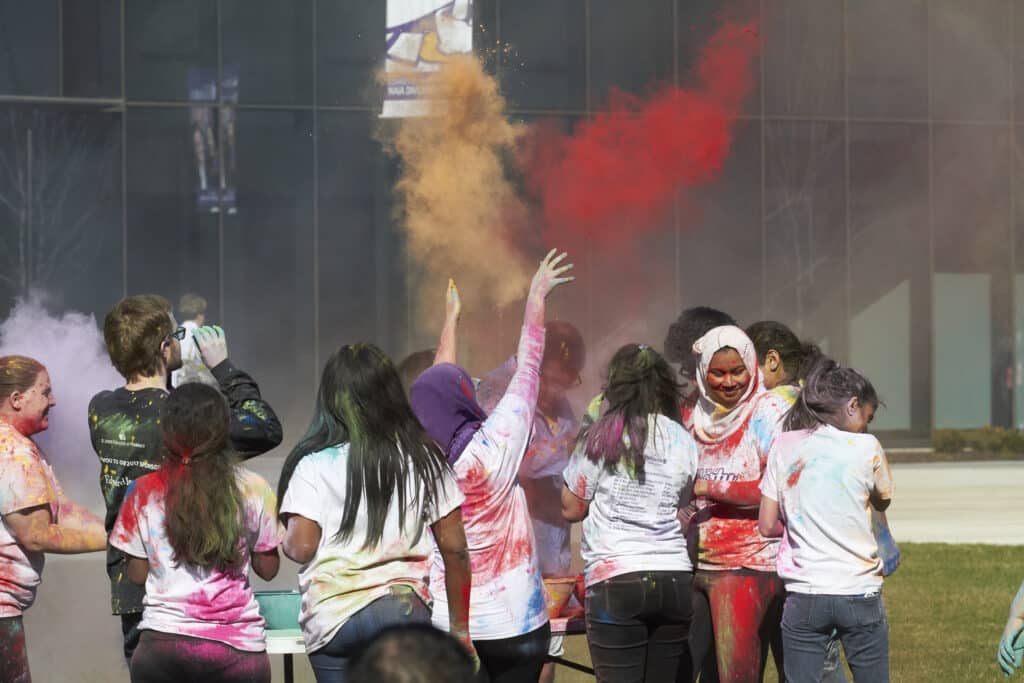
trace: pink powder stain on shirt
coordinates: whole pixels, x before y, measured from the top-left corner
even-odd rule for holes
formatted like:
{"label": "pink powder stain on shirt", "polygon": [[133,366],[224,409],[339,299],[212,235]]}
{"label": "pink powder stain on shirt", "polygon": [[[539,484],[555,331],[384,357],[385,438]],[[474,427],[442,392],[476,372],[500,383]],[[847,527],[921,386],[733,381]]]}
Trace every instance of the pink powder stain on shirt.
{"label": "pink powder stain on shirt", "polygon": [[[240,574],[230,574],[217,570],[203,587],[188,596],[184,609],[185,614],[199,621],[230,626],[227,633],[237,635],[238,631],[236,624],[253,620],[245,618],[245,612],[253,599],[251,590],[246,577]],[[209,633],[204,629],[203,633]]]}
{"label": "pink powder stain on shirt", "polygon": [[586,476],[582,474],[579,474],[576,479],[572,492],[577,496],[584,499],[586,498],[587,485],[588,481]]}

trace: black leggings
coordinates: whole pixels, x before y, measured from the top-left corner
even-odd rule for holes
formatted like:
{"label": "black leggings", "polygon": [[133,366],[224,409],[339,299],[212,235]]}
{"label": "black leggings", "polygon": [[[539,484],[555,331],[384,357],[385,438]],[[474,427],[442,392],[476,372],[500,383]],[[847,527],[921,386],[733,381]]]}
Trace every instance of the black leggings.
{"label": "black leggings", "polygon": [[0,618],[0,681],[7,683],[31,683],[31,679],[22,616]]}
{"label": "black leggings", "polygon": [[130,669],[132,683],[183,683],[189,681],[212,683],[271,683],[270,661],[266,652],[247,652],[233,648],[221,642],[142,629],[138,646],[133,654]]}
{"label": "black leggings", "polygon": [[550,635],[550,624],[546,622],[543,626],[529,633],[511,638],[496,640],[474,640],[473,644],[481,661],[481,667],[478,679],[481,683],[536,683],[548,654]]}

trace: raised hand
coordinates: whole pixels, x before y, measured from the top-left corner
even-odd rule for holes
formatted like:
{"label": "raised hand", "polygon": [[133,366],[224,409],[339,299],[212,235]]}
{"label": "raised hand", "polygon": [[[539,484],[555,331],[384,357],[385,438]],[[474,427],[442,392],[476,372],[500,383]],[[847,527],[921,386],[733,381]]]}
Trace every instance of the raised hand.
{"label": "raised hand", "polygon": [[193,337],[204,363],[210,370],[228,358],[228,353],[224,331],[218,326],[203,326],[193,331]]}
{"label": "raised hand", "polygon": [[573,269],[573,264],[560,265],[567,256],[565,252],[559,254],[556,249],[552,249],[541,262],[539,267],[531,283],[529,297],[533,299],[538,298],[542,300],[554,289],[561,284],[573,281],[575,276],[563,276]]}
{"label": "raised hand", "polygon": [[458,320],[461,313],[461,302],[458,290],[453,279],[449,278],[446,297],[446,319],[451,320]]}

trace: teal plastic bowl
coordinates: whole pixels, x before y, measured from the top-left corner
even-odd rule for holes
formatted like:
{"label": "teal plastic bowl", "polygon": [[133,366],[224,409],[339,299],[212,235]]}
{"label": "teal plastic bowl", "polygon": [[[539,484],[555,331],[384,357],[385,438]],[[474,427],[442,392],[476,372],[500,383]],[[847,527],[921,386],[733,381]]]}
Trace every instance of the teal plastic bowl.
{"label": "teal plastic bowl", "polygon": [[260,613],[266,621],[266,630],[299,629],[299,615],[301,600],[301,594],[296,591],[258,591],[254,593],[259,606]]}

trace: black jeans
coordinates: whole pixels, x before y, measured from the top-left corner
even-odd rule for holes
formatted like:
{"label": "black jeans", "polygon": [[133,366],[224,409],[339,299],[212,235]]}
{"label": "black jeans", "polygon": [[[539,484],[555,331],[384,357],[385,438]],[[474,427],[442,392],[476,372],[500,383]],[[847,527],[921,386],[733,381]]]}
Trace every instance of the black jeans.
{"label": "black jeans", "polygon": [[536,683],[548,653],[550,637],[550,624],[546,623],[541,627],[526,634],[511,638],[496,640],[474,640],[473,644],[481,663],[480,673],[477,680],[481,683]]}
{"label": "black jeans", "polygon": [[136,613],[129,613],[120,615],[121,621],[123,640],[123,652],[126,659],[130,665],[134,652],[140,641],[140,634],[139,625],[142,619],[143,614],[140,612]]}
{"label": "black jeans", "polygon": [[607,681],[611,683],[655,682],[674,683],[680,667],[689,668],[688,646],[689,628],[692,616],[691,586],[693,574],[689,572],[652,571],[631,573],[614,577],[588,588],[586,603],[586,630],[591,657],[598,681]]}

